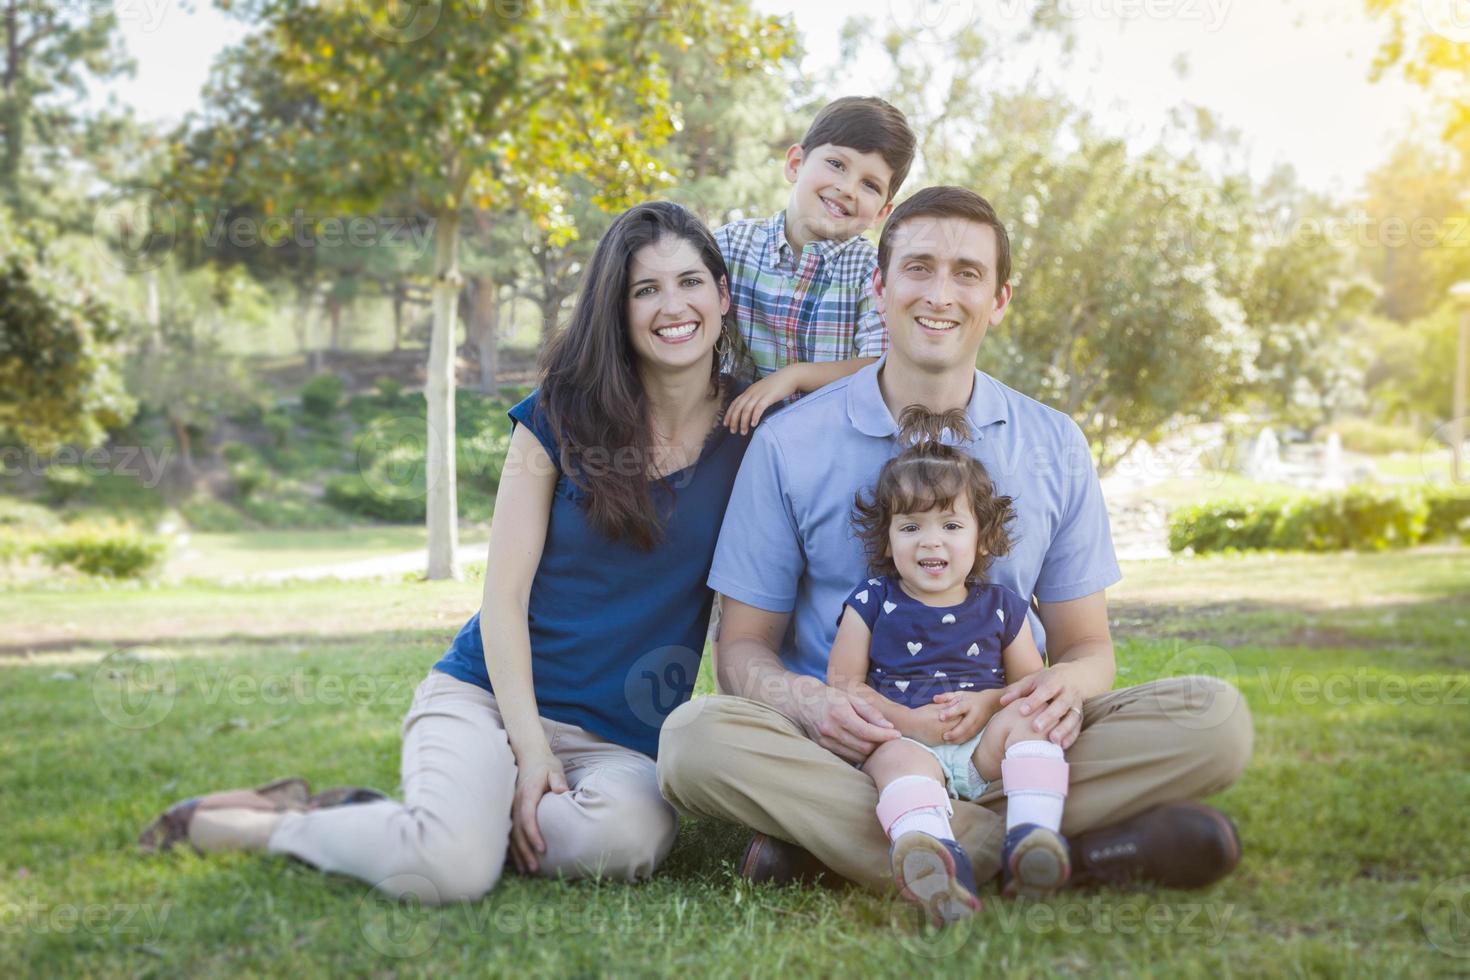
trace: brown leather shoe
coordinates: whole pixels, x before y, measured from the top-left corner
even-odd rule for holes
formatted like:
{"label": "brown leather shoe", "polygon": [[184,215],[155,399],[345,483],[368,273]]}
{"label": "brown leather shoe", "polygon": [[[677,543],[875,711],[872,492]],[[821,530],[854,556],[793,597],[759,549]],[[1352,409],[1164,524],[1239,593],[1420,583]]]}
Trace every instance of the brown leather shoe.
{"label": "brown leather shoe", "polygon": [[289,777],[251,789],[230,790],[184,800],[168,808],[144,829],[137,840],[140,850],[150,853],[168,851],[178,844],[186,842],[202,853],[215,850],[263,850],[274,822],[283,812],[303,812],[311,795],[306,779]]}
{"label": "brown leather shoe", "polygon": [[1071,841],[1072,886],[1112,885],[1122,887],[1144,884],[1181,889],[1203,888],[1221,879],[1237,866],[1241,853],[1240,839],[1232,820],[1221,811],[1197,802],[1162,805],[1114,825],[1074,836]]}
{"label": "brown leather shoe", "polygon": [[843,880],[802,847],[757,832],[752,838],[742,859],[739,870],[740,877],[754,883],[768,882],[779,885],[795,883],[818,884],[836,888]]}

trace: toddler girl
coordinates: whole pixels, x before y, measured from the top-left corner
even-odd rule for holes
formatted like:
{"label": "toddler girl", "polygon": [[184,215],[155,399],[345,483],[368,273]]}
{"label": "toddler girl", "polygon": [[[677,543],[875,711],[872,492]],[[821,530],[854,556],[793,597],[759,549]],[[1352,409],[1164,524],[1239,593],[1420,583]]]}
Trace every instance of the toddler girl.
{"label": "toddler girl", "polygon": [[880,745],[862,766],[879,788],[877,816],[891,843],[891,863],[899,893],[924,907],[936,924],[964,917],[979,909],[971,864],[950,828],[951,797],[976,801],[994,780],[1002,777],[1008,816],[1002,871],[1004,894],[1043,895],[1061,886],[1070,874],[1069,848],[1059,832],[1068,771],[1060,746],[1039,738],[1014,703],[997,711],[1001,689],[1044,666],[1027,621],[1027,601],[1005,587],[984,581],[990,561],[1009,552],[1008,524],[1015,518],[1010,498],[997,495],[984,467],[969,454],[944,442],[969,436],[962,409],[936,416],[912,405],[900,419],[901,438],[913,443],[883,467],[871,496],[858,494],[853,515],[875,576],[858,583],[845,602],[829,661],[829,684],[871,700],[905,736]]}

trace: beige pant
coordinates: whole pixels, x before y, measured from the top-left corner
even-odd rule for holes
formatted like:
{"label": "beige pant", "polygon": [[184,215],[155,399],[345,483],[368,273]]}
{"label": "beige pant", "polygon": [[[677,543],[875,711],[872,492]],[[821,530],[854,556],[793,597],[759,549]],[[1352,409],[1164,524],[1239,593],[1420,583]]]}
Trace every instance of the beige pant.
{"label": "beige pant", "polygon": [[[392,895],[413,895],[428,903],[478,899],[497,883],[507,856],[517,766],[494,697],[483,689],[434,670],[418,687],[402,726],[401,774],[404,802],[388,801],[285,815],[270,837],[269,850],[294,855],[323,870],[357,877]],[[538,823],[547,847],[538,874],[551,877],[605,876],[632,880],[650,875],[672,848],[677,828],[676,814],[659,794],[652,758],[591,734],[580,727],[541,718],[549,746],[563,764],[570,792],[545,794],[538,807]]]}
{"label": "beige pant", "polygon": [[[682,812],[732,821],[803,847],[840,875],[876,891],[892,888],[887,841],[875,815],[877,792],[870,776],[809,740],[796,724],[766,705],[737,697],[713,695],[686,703],[668,717],[662,731],[657,769],[664,796]],[[1227,788],[1243,771],[1251,752],[1253,737],[1249,708],[1235,687],[1210,677],[1180,677],[1109,692],[1085,701],[1082,731],[1067,754],[1071,781],[1061,829],[1068,835],[1108,825],[1162,803],[1197,799]],[[981,882],[999,872],[1007,805],[999,779],[975,803],[955,801],[952,825]]]}

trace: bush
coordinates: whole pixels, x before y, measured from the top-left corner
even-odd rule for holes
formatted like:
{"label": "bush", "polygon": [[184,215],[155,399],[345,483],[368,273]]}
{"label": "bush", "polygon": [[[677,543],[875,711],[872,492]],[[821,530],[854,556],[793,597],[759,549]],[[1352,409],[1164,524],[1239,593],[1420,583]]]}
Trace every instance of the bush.
{"label": "bush", "polygon": [[403,484],[374,478],[370,480],[361,473],[339,475],[328,480],[325,487],[326,500],[333,506],[348,513],[395,523],[410,523],[422,521],[426,518],[426,504],[423,477],[421,471],[416,479]]}
{"label": "bush", "polygon": [[1170,516],[1169,547],[1172,552],[1191,550],[1199,554],[1233,549],[1257,550],[1271,547],[1271,536],[1280,514],[1280,502],[1214,502],[1178,509]]}
{"label": "bush", "polygon": [[233,533],[248,529],[249,523],[239,510],[224,502],[202,494],[179,505],[180,516],[191,529],[198,532]]}
{"label": "bush", "polygon": [[301,403],[303,411],[309,415],[324,419],[333,415],[341,406],[344,389],[343,381],[334,374],[324,373],[311,378],[301,389]]}
{"label": "bush", "polygon": [[1465,540],[1470,537],[1470,494],[1438,488],[1425,492],[1424,499],[1427,510],[1424,540]]}
{"label": "bush", "polygon": [[1417,453],[1424,448],[1425,438],[1411,429],[1379,424],[1365,419],[1346,419],[1335,423],[1326,429],[1327,433],[1335,432],[1340,436],[1344,449],[1354,452],[1371,455],[1383,455],[1391,453]]}
{"label": "bush", "polygon": [[[1190,550],[1198,554],[1221,551],[1274,549],[1303,551],[1380,550],[1412,546],[1432,535],[1431,515],[1436,513],[1423,495],[1353,489],[1344,493],[1259,502],[1213,502],[1180,509],[1170,517],[1169,546],[1172,552]],[[1441,504],[1438,520],[1452,527],[1456,505]]]}
{"label": "bush", "polygon": [[69,503],[87,494],[91,487],[93,479],[90,473],[78,466],[53,464],[47,466],[43,476],[46,497],[52,504],[63,505]]}
{"label": "bush", "polygon": [[273,411],[265,414],[262,421],[265,428],[272,438],[272,444],[277,447],[284,447],[294,427],[291,417],[281,411]]}
{"label": "bush", "polygon": [[1286,502],[1273,530],[1271,548],[1319,552],[1347,550],[1382,550],[1413,545],[1423,538],[1427,508],[1420,497],[1354,489],[1342,494],[1303,498]]}
{"label": "bush", "polygon": [[93,526],[75,525],[39,539],[33,549],[52,568],[70,566],[86,574],[116,578],[135,578],[148,574],[160,564],[165,552],[164,542],[145,535],[129,525],[113,525]]}
{"label": "bush", "polygon": [[257,458],[244,458],[228,464],[235,497],[242,500],[251,497],[256,491],[270,483],[272,476],[268,468]]}

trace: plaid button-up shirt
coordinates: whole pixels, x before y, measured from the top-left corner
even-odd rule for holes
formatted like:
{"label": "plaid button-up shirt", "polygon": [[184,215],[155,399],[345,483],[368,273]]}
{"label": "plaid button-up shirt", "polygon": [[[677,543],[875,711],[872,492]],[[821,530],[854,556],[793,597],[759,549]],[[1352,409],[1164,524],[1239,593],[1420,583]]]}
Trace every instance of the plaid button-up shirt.
{"label": "plaid button-up shirt", "polygon": [[874,301],[871,280],[877,261],[876,247],[861,235],[841,242],[821,241],[808,244],[800,256],[795,256],[785,236],[783,210],[766,220],[755,219],[731,222],[713,232],[730,271],[732,303],[741,332],[762,377],[795,362],[828,362],[884,354],[888,346],[888,334]]}

